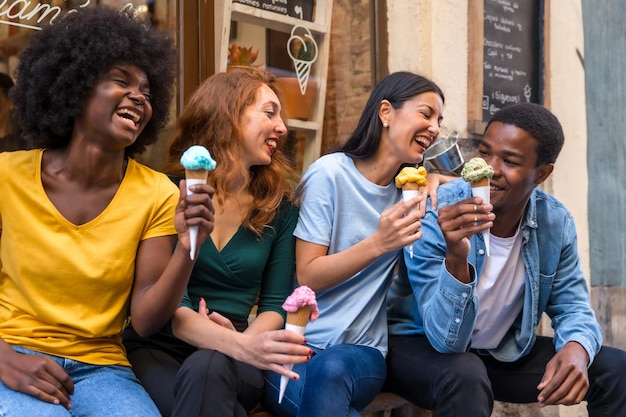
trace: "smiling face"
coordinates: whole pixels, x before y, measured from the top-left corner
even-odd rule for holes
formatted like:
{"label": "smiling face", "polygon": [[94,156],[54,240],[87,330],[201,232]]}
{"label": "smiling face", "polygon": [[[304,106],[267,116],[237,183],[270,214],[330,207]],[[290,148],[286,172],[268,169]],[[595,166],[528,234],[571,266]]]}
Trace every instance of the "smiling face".
{"label": "smiling face", "polygon": [[494,175],[491,181],[490,197],[496,216],[494,227],[504,224],[516,227],[524,211],[531,194],[535,187],[546,179],[552,171],[554,164],[548,163],[537,166],[537,140],[526,131],[514,125],[497,122],[493,122],[489,126],[478,148],[477,156],[483,158],[494,170]]}
{"label": "smiling face", "polygon": [[441,96],[434,92],[425,92],[405,101],[399,108],[395,109],[384,99],[381,105],[381,122],[388,124],[388,149],[392,155],[396,157],[400,164],[408,163],[417,164],[423,160],[424,153],[439,135],[443,109],[443,102]]}
{"label": "smiling face", "polygon": [[131,65],[116,65],[107,72],[95,85],[91,94],[86,102],[84,112],[76,118],[75,127],[75,132],[86,132],[85,136],[95,139],[104,138],[100,143],[111,143],[110,138],[114,138],[113,144],[115,148],[124,148],[134,143],[152,116],[152,107],[150,103],[150,86],[146,73],[138,67]]}
{"label": "smiling face", "polygon": [[246,159],[248,168],[259,165],[269,165],[272,159],[272,155],[275,151],[278,144],[279,138],[287,133],[287,129],[280,115],[281,106],[277,96],[269,86],[264,84],[257,90],[255,102],[244,109],[241,120],[243,138],[245,146],[246,153],[244,157]]}

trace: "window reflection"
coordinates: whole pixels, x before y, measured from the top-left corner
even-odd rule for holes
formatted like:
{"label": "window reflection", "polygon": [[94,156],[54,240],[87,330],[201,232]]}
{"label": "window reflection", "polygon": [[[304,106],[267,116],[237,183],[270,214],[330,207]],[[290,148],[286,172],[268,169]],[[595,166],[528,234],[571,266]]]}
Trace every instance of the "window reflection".
{"label": "window reflection", "polygon": [[[148,15],[153,25],[157,28],[168,31],[176,40],[177,12],[177,0],[171,0],[33,0],[29,1],[19,0],[2,0],[0,4],[0,80],[2,80],[0,92],[0,151],[26,148],[27,144],[17,139],[19,135],[17,128],[12,120],[12,106],[6,94],[15,79],[15,73],[19,60],[19,54],[27,45],[29,36],[46,24],[52,23],[65,13],[83,7],[93,7],[99,5],[105,5],[120,9],[131,6],[136,13]],[[171,120],[175,119],[176,111],[174,99]],[[149,156],[147,163],[150,163]]]}

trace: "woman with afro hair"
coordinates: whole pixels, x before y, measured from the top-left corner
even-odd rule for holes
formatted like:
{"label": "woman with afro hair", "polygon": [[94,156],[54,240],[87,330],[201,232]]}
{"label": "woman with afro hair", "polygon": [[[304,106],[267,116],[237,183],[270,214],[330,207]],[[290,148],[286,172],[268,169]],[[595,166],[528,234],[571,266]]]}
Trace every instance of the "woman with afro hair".
{"label": "woman with afro hair", "polygon": [[136,331],[145,336],[156,332],[170,319],[183,295],[193,264],[189,255],[189,226],[198,226],[200,244],[213,231],[212,187],[198,184],[188,196],[183,181],[178,190],[168,177],[136,162],[131,158],[155,140],[157,131],[167,120],[175,72],[173,43],[166,34],[152,29],[148,22],[121,11],[103,7],[90,7],[63,16],[34,34],[20,58],[16,84],[11,93],[21,130],[37,149],[0,153],[0,352],[0,414],[4,416],[160,416],[158,410],[132,372],[120,335],[130,316]]}

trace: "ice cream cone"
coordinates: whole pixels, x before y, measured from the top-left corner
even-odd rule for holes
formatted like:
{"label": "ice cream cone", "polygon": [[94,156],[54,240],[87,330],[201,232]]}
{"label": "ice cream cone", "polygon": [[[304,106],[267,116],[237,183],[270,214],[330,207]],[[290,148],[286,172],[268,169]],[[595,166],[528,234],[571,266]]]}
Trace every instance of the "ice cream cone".
{"label": "ice cream cone", "polygon": [[[287,318],[284,329],[299,333],[303,336],[306,324],[310,321],[315,321],[319,315],[319,311],[314,291],[306,286],[299,286],[293,292],[285,301],[281,307],[287,312]],[[289,378],[283,375],[280,381],[278,404],[281,403]],[[282,364],[286,369],[291,370],[294,364]]]}
{"label": "ice cream cone", "polygon": [[286,322],[292,325],[305,327],[310,318],[311,312],[311,307],[308,305],[300,307],[296,312],[288,312]]}
{"label": "ice cream cone", "polygon": [[[198,184],[206,184],[208,176],[208,171],[204,170],[186,170],[185,173],[186,178],[187,194],[193,194],[193,191],[190,190],[190,186]],[[192,226],[189,228],[190,240],[190,259],[194,261],[195,257],[197,244],[198,228],[197,226]]]}
{"label": "ice cream cone", "polygon": [[477,187],[485,186],[489,186],[490,182],[490,180],[487,176],[476,181],[471,183],[472,188]]}
{"label": "ice cream cone", "polygon": [[[471,184],[472,195],[475,197],[477,196],[482,198],[483,204],[490,204],[490,178],[494,175],[494,171],[492,167],[491,168],[483,158],[475,157],[466,162],[462,170],[461,175],[463,179]],[[490,254],[490,230],[485,230],[482,232],[485,244],[487,256]]]}
{"label": "ice cream cone", "polygon": [[185,176],[187,180],[193,179],[198,180],[203,180],[202,184],[203,183],[206,183],[208,176],[208,171],[206,170],[194,170],[186,169],[185,172]]}
{"label": "ice cream cone", "polygon": [[[419,195],[419,188],[427,185],[426,172],[425,168],[421,167],[417,168],[413,167],[404,167],[395,178],[395,182],[397,187],[401,188],[404,202],[407,202]],[[408,246],[409,257],[413,258],[413,244]],[[415,207],[410,209],[406,214],[408,214],[415,208],[419,209],[420,207],[419,202]]]}
{"label": "ice cream cone", "polygon": [[[180,163],[185,169],[186,186],[188,195],[194,194],[190,187],[199,184],[206,184],[209,170],[215,169],[216,163],[212,158],[209,151],[203,146],[199,145],[193,145],[186,150],[182,155],[180,159]],[[189,227],[190,245],[190,259],[194,260],[196,252],[198,229],[197,225]]]}
{"label": "ice cream cone", "polygon": [[[289,381],[288,377],[284,375],[281,375],[279,390],[279,394],[278,403],[280,404],[284,395],[287,386]],[[304,334],[306,322],[306,320],[303,325],[297,325],[292,323],[288,321],[286,324],[284,329],[288,330],[293,331],[302,335]],[[303,319],[304,314],[290,313],[288,315],[288,320],[290,315],[292,315],[293,320],[297,320],[300,323]],[[293,364],[282,364],[287,370],[291,370],[293,368]],[[306,311],[310,314],[310,309],[307,305]],[[301,308],[300,310],[305,310],[305,308]],[[308,322],[308,315],[306,319]]]}
{"label": "ice cream cone", "polygon": [[[305,327],[311,315],[311,307],[308,305],[300,307],[296,312],[288,312],[285,328],[286,330],[290,330],[300,334],[304,334]],[[289,378],[283,375],[281,376],[279,396],[278,403],[280,404],[288,383]],[[282,365],[289,370],[291,370],[294,364],[286,364]]]}
{"label": "ice cream cone", "polygon": [[[476,197],[477,196],[482,198],[484,204],[490,204],[490,178],[483,178],[478,181],[471,183],[472,196]],[[482,232],[485,244],[487,257],[490,255],[490,230],[488,229]]]}

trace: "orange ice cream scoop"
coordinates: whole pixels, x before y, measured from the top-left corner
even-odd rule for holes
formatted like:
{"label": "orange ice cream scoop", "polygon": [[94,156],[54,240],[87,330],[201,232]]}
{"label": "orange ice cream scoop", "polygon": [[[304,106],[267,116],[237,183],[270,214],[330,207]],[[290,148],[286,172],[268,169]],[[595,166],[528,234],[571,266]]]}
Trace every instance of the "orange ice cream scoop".
{"label": "orange ice cream scoop", "polygon": [[427,172],[425,168],[420,166],[419,168],[411,167],[405,167],[399,172],[395,178],[396,187],[404,189],[417,189],[422,186],[427,186],[427,180],[426,178]]}

